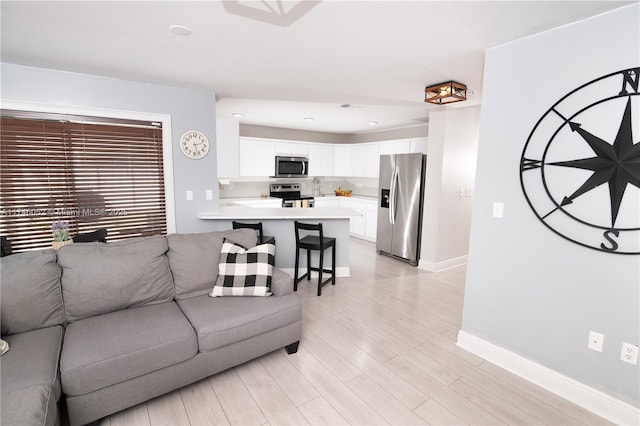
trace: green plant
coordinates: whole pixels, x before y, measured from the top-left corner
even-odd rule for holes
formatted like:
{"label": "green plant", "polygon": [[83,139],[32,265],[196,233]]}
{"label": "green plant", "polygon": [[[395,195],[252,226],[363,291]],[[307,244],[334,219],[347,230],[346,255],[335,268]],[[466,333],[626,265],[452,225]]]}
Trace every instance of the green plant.
{"label": "green plant", "polygon": [[68,241],[70,239],[69,232],[69,223],[66,221],[54,221],[51,227],[53,234],[53,240],[56,242]]}

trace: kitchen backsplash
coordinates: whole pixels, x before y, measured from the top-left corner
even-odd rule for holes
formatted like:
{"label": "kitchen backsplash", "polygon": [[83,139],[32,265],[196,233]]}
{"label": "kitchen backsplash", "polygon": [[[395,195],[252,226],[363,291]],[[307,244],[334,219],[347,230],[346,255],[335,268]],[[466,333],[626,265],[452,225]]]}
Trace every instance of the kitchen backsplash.
{"label": "kitchen backsplash", "polygon": [[[227,184],[219,184],[219,188],[220,198],[249,198],[254,197],[269,196],[269,185],[272,183],[280,183],[285,182],[298,183],[302,185],[301,192],[304,195],[310,195],[313,191],[313,187],[312,178],[303,179],[299,178],[297,179],[267,179],[260,181],[232,180]],[[377,178],[359,178],[321,177],[321,184],[320,186],[322,195],[334,195],[334,190],[339,187],[342,189],[351,189],[353,195],[376,197],[377,193],[378,182]]]}

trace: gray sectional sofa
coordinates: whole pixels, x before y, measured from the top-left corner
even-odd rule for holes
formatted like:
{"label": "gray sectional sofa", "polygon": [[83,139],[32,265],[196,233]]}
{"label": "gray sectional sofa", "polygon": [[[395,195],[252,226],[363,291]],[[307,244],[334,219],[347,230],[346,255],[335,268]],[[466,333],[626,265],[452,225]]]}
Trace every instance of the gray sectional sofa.
{"label": "gray sectional sofa", "polygon": [[60,249],[21,253],[1,258],[1,332],[11,349],[0,358],[1,396],[1,424],[6,425],[51,425],[59,422],[58,404],[66,403],[70,425],[85,424],[176,389],[283,347],[290,353],[295,352],[301,336],[302,302],[292,291],[292,280],[286,273],[274,268],[270,297],[208,297],[217,277],[220,252],[224,236],[248,248],[256,244],[256,236],[254,230],[241,229],[207,234],[176,234],[135,239],[107,244],[97,243],[73,244]]}

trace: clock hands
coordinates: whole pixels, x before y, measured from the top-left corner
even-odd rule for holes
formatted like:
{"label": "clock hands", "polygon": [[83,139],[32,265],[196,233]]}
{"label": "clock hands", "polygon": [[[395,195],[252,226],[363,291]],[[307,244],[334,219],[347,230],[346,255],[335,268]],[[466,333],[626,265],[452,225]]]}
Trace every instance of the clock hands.
{"label": "clock hands", "polygon": [[611,217],[611,227],[614,228],[626,187],[630,184],[640,188],[640,143],[634,143],[632,137],[631,101],[629,97],[614,143],[610,144],[585,130],[577,123],[569,122],[571,130],[578,133],[594,152],[596,156],[589,158],[549,163],[551,165],[583,169],[593,171],[592,175],[571,195],[563,198],[561,206],[571,204],[575,198],[603,184],[608,183],[610,197]]}

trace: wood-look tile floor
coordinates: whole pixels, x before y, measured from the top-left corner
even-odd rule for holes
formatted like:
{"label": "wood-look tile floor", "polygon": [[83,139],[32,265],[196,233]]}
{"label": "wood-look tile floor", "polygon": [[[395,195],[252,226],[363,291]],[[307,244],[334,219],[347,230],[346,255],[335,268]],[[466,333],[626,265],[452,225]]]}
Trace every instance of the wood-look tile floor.
{"label": "wood-look tile floor", "polygon": [[339,278],[335,286],[325,286],[321,297],[315,296],[315,281],[301,283],[298,293],[304,300],[303,337],[297,354],[289,355],[283,350],[271,353],[240,366],[106,418],[97,423],[104,425],[300,425],[307,424],[330,425],[424,424],[441,425],[597,425],[610,423],[601,418],[457,347],[454,342],[461,322],[465,275],[464,266],[437,273],[430,273],[375,253],[375,244],[352,238],[350,245],[351,278]]}

